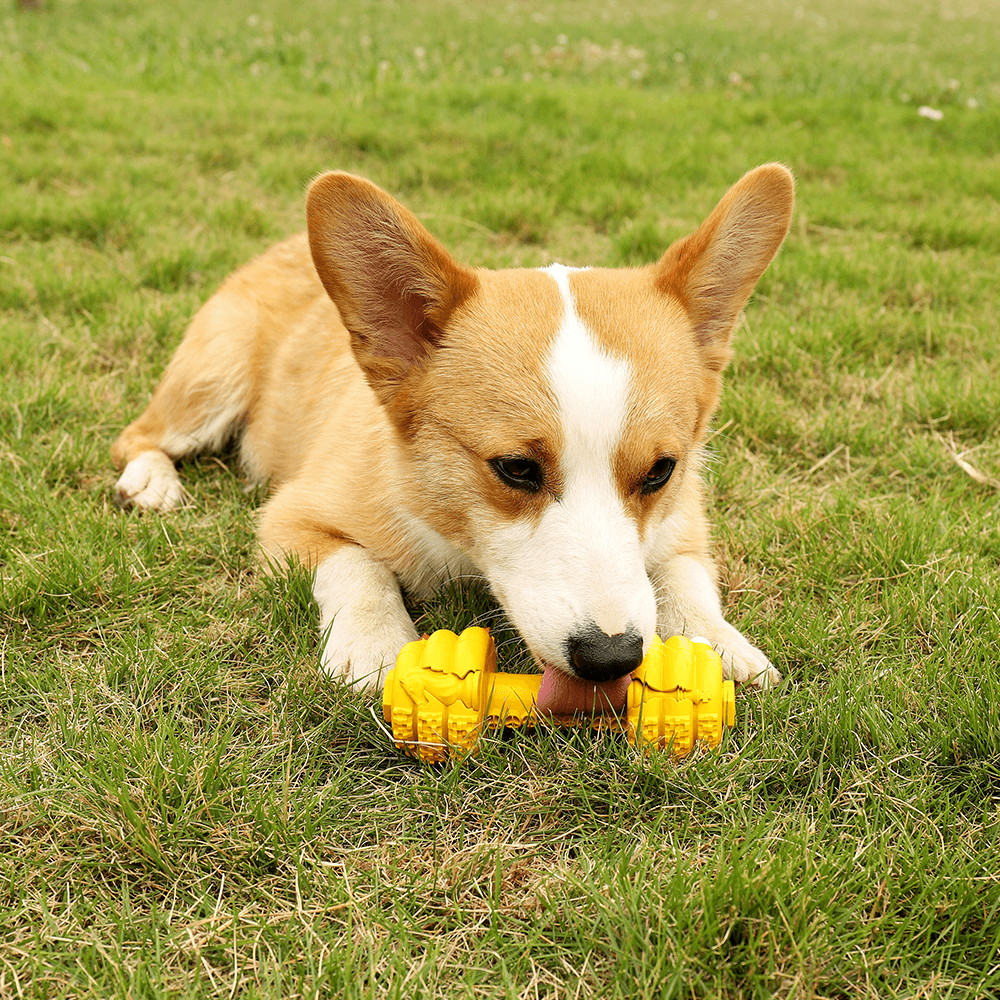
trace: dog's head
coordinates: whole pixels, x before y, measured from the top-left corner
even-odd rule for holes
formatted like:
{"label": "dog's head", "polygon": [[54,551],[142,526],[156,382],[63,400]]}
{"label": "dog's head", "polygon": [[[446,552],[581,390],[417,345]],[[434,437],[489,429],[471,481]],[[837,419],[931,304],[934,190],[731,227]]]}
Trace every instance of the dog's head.
{"label": "dog's head", "polygon": [[706,427],[715,408],[736,318],[788,231],[793,197],[792,177],[784,167],[770,163],[748,173],[727,193],[695,234],[674,243],[657,263],[634,269],[473,270],[455,262],[407,209],[369,181],[339,172],[317,178],[307,198],[310,242],[316,269],[351,335],[354,354],[400,437],[420,499],[414,513],[473,558],[536,657],[552,674],[605,684],[627,676],[637,666],[656,629],[656,598],[648,572],[666,544],[678,552],[702,544],[700,465]]}

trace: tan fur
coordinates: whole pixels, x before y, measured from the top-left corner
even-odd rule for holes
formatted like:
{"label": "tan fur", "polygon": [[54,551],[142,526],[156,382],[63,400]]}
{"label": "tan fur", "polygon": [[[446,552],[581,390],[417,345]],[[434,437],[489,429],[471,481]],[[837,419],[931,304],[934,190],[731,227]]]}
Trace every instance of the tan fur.
{"label": "tan fur", "polygon": [[[261,551],[277,563],[293,557],[310,566],[328,566],[316,584],[325,622],[336,634],[339,610],[321,605],[350,586],[330,560],[345,546],[355,546],[419,596],[427,593],[449,572],[476,570],[492,559],[485,525],[537,521],[561,493],[562,424],[545,373],[546,358],[562,321],[564,305],[553,278],[541,271],[478,271],[455,262],[409,212],[373,183],[335,172],[315,181],[308,200],[309,235],[284,241],[232,275],[196,315],[145,412],[125,429],[113,448],[122,502],[165,509],[183,495],[169,460],[218,446],[238,433],[244,466],[254,479],[270,480],[273,492],[259,515]],[[633,270],[588,270],[570,274],[570,288],[577,315],[608,355],[626,358],[637,376],[628,420],[614,460],[615,485],[648,550],[658,552],[648,572],[655,585],[683,589],[688,556],[703,567],[710,592],[715,589],[699,473],[706,428],[717,401],[735,319],[788,229],[793,185],[785,168],[772,165],[751,172],[731,189],[695,234],[672,245],[657,264]],[[697,601],[672,592],[661,600],[662,613],[715,629],[738,674],[758,654],[713,609],[699,577]],[[545,489],[535,493],[510,490],[487,463],[507,455],[530,457],[545,471]],[[649,497],[640,491],[647,472],[664,455],[678,464],[668,487]],[[385,645],[404,637],[406,620],[398,609]],[[352,645],[355,657],[363,636],[334,637],[329,644]],[[669,529],[669,542],[652,542],[653,534]]]}

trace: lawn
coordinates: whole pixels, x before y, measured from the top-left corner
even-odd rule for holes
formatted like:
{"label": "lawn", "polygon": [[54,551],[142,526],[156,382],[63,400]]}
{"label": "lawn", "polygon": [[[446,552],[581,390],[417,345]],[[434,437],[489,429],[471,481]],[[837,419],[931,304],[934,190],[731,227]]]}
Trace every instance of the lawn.
{"label": "lawn", "polygon": [[[0,997],[794,998],[981,998],[1000,990],[1000,12],[995,0],[694,0],[479,0],[139,3],[129,0],[48,0],[43,10],[0,12]],[[790,165],[799,184],[792,233],[746,310],[712,439],[711,510],[728,615],[784,672],[777,691],[738,693],[737,723],[718,748],[681,761],[559,731],[486,742],[477,758],[430,769],[398,755],[371,701],[329,683],[317,672],[317,614],[304,572],[268,580],[254,562],[254,511],[265,491],[247,486],[230,452],[185,463],[191,504],[168,516],[123,515],[113,504],[109,445],[145,402],[192,313],[230,269],[303,225],[304,186],[323,168],[361,172],[400,197],[460,259],[483,266],[646,263],[695,226],[745,169],[771,159]],[[461,580],[416,613],[422,628],[492,623],[505,661],[524,660],[516,639],[477,584]]]}

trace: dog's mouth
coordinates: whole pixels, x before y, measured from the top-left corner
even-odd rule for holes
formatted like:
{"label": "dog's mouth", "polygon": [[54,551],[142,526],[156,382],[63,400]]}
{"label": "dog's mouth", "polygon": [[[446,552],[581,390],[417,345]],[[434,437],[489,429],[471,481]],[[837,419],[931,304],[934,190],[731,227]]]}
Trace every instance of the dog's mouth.
{"label": "dog's mouth", "polygon": [[613,681],[597,683],[572,676],[551,664],[544,664],[544,672],[537,698],[537,708],[540,714],[559,715],[619,713],[625,708],[628,689],[632,679],[630,673]]}

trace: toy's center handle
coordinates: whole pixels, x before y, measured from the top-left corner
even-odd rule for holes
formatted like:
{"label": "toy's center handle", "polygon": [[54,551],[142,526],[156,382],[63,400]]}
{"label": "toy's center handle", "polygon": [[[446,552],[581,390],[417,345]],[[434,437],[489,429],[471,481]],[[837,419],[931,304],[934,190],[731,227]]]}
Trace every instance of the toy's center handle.
{"label": "toy's center handle", "polygon": [[502,673],[497,673],[489,676],[488,680],[491,685],[483,711],[484,719],[497,720],[508,726],[523,726],[534,713],[541,681],[541,675]]}

